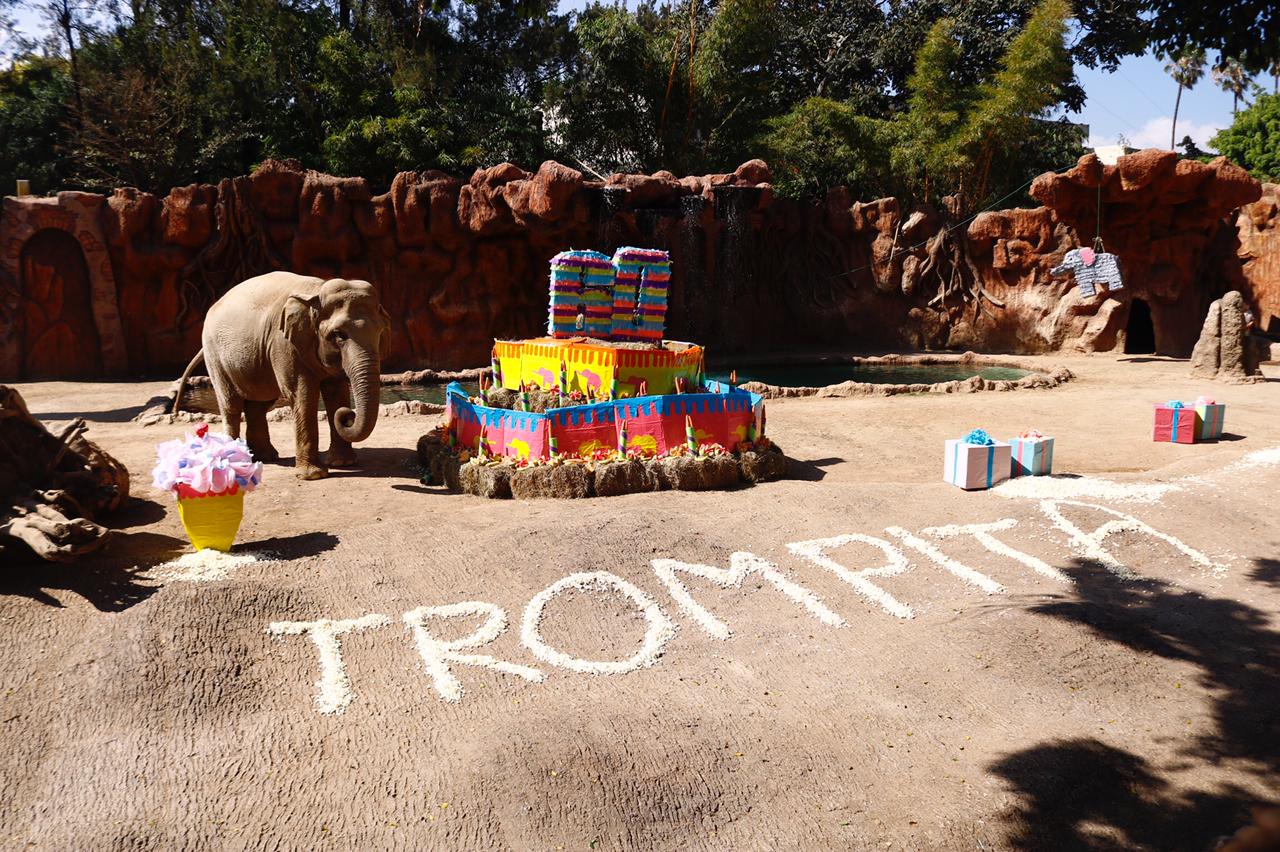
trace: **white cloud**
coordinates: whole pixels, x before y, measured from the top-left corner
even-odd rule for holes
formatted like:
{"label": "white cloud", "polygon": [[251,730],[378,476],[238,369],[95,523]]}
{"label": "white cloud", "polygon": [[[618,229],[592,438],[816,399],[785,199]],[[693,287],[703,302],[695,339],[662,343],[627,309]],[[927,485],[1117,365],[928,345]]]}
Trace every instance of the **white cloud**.
{"label": "white cloud", "polygon": [[[1125,130],[1124,134],[1131,147],[1140,149],[1153,147],[1167,149],[1169,145],[1172,119],[1169,115],[1148,120],[1140,129]],[[1208,142],[1222,127],[1212,123],[1198,123],[1185,119],[1180,119],[1177,126],[1176,141],[1180,143],[1183,138],[1189,135],[1201,149],[1212,150]],[[1089,147],[1097,147],[1117,144],[1117,139],[1103,139],[1094,137],[1089,140]]]}

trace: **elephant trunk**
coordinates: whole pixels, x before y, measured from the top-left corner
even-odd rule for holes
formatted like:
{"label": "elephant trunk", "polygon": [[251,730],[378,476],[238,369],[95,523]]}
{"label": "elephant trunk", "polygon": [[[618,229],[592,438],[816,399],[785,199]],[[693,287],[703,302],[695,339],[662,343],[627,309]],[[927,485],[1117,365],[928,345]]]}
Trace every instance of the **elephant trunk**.
{"label": "elephant trunk", "polygon": [[334,423],[338,434],[345,440],[353,443],[365,440],[369,436],[377,422],[380,402],[379,398],[380,380],[378,359],[365,354],[353,360],[345,368],[351,386],[352,408],[342,407],[335,412]]}

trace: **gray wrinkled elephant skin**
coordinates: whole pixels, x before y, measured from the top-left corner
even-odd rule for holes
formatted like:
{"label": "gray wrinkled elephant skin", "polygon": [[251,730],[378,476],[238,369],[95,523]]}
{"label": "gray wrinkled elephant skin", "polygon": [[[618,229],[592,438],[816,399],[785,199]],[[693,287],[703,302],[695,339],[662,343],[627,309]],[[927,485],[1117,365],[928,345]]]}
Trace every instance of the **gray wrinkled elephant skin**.
{"label": "gray wrinkled elephant skin", "polygon": [[[247,280],[229,290],[207,311],[202,334],[202,348],[188,367],[180,386],[203,359],[229,434],[239,438],[242,413],[246,423],[246,440],[256,459],[269,463],[280,459],[268,436],[266,412],[282,396],[292,408],[296,448],[296,473],[305,480],[326,476],[329,466],[351,466],[356,462],[352,443],[366,439],[376,424],[379,408],[381,354],[391,323],[374,287],[365,281],[308,277],[286,272],[274,272]],[[317,415],[321,398],[325,405],[330,434],[327,465],[320,461]]]}

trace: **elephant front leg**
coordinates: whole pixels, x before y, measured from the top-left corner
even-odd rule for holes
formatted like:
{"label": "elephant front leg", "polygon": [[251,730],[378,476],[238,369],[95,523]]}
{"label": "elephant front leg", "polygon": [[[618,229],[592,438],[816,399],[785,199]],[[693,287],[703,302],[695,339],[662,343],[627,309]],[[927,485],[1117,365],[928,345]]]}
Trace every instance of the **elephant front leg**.
{"label": "elephant front leg", "polygon": [[351,407],[349,381],[344,377],[325,380],[321,385],[321,392],[326,410],[326,417],[329,427],[329,446],[327,462],[330,467],[346,468],[357,466],[357,456],[352,444],[341,437],[335,425],[335,412],[344,407]]}
{"label": "elephant front leg", "polygon": [[296,475],[302,480],[314,480],[328,476],[328,468],[320,461],[318,426],[317,418],[320,395],[316,385],[307,380],[300,378],[294,390],[292,401],[293,416],[295,429],[296,457],[295,461]]}

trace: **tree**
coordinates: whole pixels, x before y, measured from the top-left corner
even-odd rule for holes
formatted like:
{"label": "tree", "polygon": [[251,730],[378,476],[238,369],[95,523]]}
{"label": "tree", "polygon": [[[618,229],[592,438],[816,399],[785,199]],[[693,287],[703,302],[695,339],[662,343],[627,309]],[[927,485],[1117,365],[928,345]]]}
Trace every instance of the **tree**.
{"label": "tree", "polygon": [[[1201,0],[1143,0],[1142,11],[1147,40],[1158,53],[1176,52],[1189,42],[1225,57],[1236,57],[1248,71],[1261,71],[1280,58],[1280,5],[1273,0],[1218,0],[1212,3]],[[1121,26],[1129,28],[1130,22],[1119,21]]]}
{"label": "tree", "polygon": [[1207,152],[1199,148],[1193,139],[1188,135],[1184,135],[1183,139],[1177,145],[1183,149],[1183,157],[1189,159],[1195,159],[1207,162],[1212,157]]}
{"label": "tree", "polygon": [[814,97],[806,100],[784,115],[770,120],[768,133],[763,137],[765,149],[774,165],[777,189],[781,194],[793,197],[818,195],[829,187],[846,186],[859,197],[877,197],[892,193],[891,171],[887,152],[893,149],[894,139],[886,122],[861,116],[850,104]]}
{"label": "tree", "polygon": [[1223,155],[1247,170],[1255,177],[1264,181],[1280,181],[1280,95],[1263,95],[1256,98],[1254,104],[1236,115],[1231,126],[1217,133],[1210,144]]}
{"label": "tree", "polygon": [[1225,57],[1212,70],[1212,77],[1222,90],[1233,94],[1233,116],[1238,113],[1239,103],[1248,89],[1250,81],[1250,75],[1242,63],[1235,58]]}
{"label": "tree", "polygon": [[14,191],[16,179],[28,179],[35,194],[44,194],[60,188],[66,176],[66,161],[60,154],[66,143],[66,128],[69,116],[67,105],[71,96],[69,71],[65,59],[36,57],[16,61],[11,69],[0,72],[0,195]]}
{"label": "tree", "polygon": [[[999,58],[993,74],[970,84],[957,22],[946,18],[934,23],[916,56],[915,67],[908,79],[905,109],[886,119],[857,115],[850,105],[812,98],[772,123],[767,140],[791,191],[801,188],[819,189],[836,174],[881,194],[904,192],[930,203],[954,195],[953,209],[971,211],[992,197],[1008,196],[1026,182],[1023,175],[1060,167],[1079,155],[1082,140],[1076,125],[1045,120],[1048,108],[1063,101],[1072,69],[1065,45],[1066,21],[1071,9],[1065,0],[1042,0]],[[888,158],[893,169],[879,165]]]}
{"label": "tree", "polygon": [[1202,48],[1186,47],[1174,54],[1166,56],[1165,69],[1178,85],[1171,130],[1171,149],[1175,148],[1176,126],[1180,109],[1181,96],[1184,89],[1191,89],[1203,77],[1205,62],[1205,53]]}

